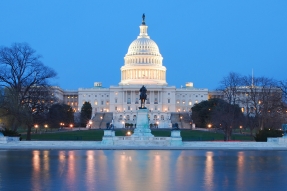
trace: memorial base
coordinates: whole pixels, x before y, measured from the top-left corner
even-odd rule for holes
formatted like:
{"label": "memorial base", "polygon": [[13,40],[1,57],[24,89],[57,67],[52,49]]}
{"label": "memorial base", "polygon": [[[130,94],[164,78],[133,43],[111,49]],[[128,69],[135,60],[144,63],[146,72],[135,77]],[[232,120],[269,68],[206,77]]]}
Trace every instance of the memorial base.
{"label": "memorial base", "polygon": [[137,116],[136,127],[133,134],[132,133],[132,137],[153,137],[155,136],[151,134],[151,131],[149,127],[148,114],[148,109],[139,109],[137,112]]}

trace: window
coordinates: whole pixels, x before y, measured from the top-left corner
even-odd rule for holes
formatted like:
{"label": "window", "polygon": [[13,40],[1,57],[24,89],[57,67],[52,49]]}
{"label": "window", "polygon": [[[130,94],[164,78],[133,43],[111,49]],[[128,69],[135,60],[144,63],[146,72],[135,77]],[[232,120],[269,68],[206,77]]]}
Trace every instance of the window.
{"label": "window", "polygon": [[162,114],[161,116],[161,120],[164,120],[164,116]]}
{"label": "window", "polygon": [[115,108],[115,111],[117,111],[117,105]]}
{"label": "window", "polygon": [[115,99],[115,103],[117,103],[117,99]]}
{"label": "window", "polygon": [[130,106],[128,106],[128,110],[130,110]]}
{"label": "window", "polygon": [[109,97],[109,95],[106,96]]}
{"label": "window", "polygon": [[192,105],[192,103],[193,102],[189,101],[189,105]]}
{"label": "window", "polygon": [[127,100],[127,104],[131,104],[131,98],[128,98]]}
{"label": "window", "polygon": [[177,104],[179,104],[179,100],[177,100]]}
{"label": "window", "polygon": [[96,105],[98,105],[98,103],[96,99],[94,103]]}
{"label": "window", "polygon": [[101,105],[105,104],[104,103],[104,101],[101,101]]}
{"label": "window", "polygon": [[106,104],[109,105],[109,101],[106,101]]}
{"label": "window", "polygon": [[168,99],[168,103],[170,103],[170,99]]}
{"label": "window", "polygon": [[185,100],[183,100],[182,102],[183,106],[185,104]]}
{"label": "window", "polygon": [[97,95],[94,96],[97,97]]}
{"label": "window", "polygon": [[167,94],[170,95],[170,93]]}
{"label": "window", "polygon": [[158,99],[156,98],[155,97],[154,104],[158,104]]}

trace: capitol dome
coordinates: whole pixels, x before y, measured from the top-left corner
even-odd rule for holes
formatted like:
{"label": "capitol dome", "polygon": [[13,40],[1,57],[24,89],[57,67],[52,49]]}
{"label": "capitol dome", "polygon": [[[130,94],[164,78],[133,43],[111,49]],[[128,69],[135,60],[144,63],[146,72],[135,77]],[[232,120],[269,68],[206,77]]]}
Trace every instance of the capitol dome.
{"label": "capitol dome", "polygon": [[166,68],[162,64],[163,57],[161,55],[159,49],[157,45],[148,35],[147,30],[148,26],[145,23],[145,17],[143,14],[143,20],[140,26],[140,33],[136,40],[133,41],[130,45],[127,53],[124,58],[125,63],[121,68],[121,80],[120,85],[132,85],[130,84],[145,85],[149,84],[152,85],[167,85],[166,80]]}
{"label": "capitol dome", "polygon": [[157,45],[154,41],[149,38],[139,38],[135,40],[130,44],[130,45],[128,49],[128,54],[127,52],[126,56],[131,55],[138,55],[136,54],[145,55],[154,55],[161,56],[159,49]]}

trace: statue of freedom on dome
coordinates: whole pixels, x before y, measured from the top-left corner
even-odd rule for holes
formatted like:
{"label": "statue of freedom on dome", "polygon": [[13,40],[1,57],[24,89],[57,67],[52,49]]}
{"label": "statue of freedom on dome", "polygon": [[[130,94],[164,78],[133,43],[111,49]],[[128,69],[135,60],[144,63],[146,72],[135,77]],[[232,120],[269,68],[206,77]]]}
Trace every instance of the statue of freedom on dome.
{"label": "statue of freedom on dome", "polygon": [[145,25],[145,14],[143,12],[142,19],[142,24]]}
{"label": "statue of freedom on dome", "polygon": [[146,95],[147,90],[144,85],[143,85],[140,90],[140,95],[141,105],[140,109],[145,109],[146,107],[145,106],[145,102],[147,98],[147,93]]}

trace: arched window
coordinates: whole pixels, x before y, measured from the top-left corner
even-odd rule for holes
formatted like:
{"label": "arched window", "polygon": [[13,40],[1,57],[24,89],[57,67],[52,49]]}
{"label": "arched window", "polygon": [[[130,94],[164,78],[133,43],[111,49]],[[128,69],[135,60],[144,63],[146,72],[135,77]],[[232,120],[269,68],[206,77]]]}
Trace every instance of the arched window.
{"label": "arched window", "polygon": [[120,115],[119,118],[119,120],[122,120],[122,115]]}
{"label": "arched window", "polygon": [[164,116],[162,114],[161,116],[161,120],[164,120]]}
{"label": "arched window", "polygon": [[130,116],[128,114],[126,117],[127,120],[130,120]]}
{"label": "arched window", "polygon": [[154,120],[158,119],[157,118],[157,115],[154,115]]}

